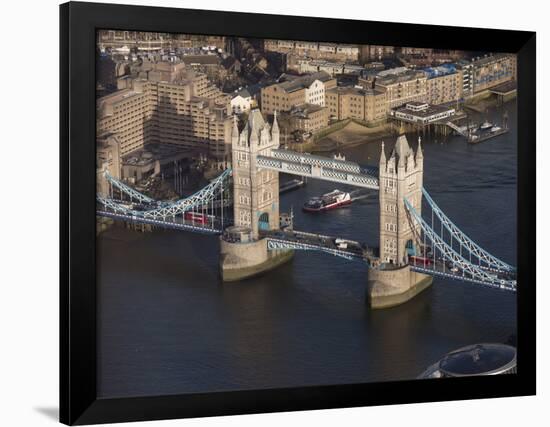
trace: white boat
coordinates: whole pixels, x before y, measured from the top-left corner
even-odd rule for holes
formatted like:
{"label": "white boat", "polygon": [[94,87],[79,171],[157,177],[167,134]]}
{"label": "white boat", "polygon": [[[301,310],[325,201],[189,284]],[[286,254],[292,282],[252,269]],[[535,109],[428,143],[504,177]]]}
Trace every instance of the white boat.
{"label": "white boat", "polygon": [[338,208],[352,203],[352,199],[349,193],[338,190],[334,190],[333,192],[327,193],[320,197],[314,197],[307,201],[303,206],[303,210],[307,212],[318,212],[325,211]]}

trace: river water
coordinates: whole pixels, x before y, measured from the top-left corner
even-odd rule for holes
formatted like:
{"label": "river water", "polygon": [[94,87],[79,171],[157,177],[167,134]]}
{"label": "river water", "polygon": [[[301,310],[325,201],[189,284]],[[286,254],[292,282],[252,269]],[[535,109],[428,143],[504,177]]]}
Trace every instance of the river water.
{"label": "river water", "polygon": [[[321,253],[297,252],[291,262],[262,276],[235,283],[222,284],[218,274],[218,238],[175,231],[137,232],[114,226],[98,238],[98,392],[101,397],[154,395],[396,380],[414,378],[447,352],[465,345],[481,342],[505,342],[516,333],[516,294],[436,277],[433,286],[406,304],[386,310],[370,310],[365,301],[367,270],[364,265]],[[514,265],[516,254],[516,153],[517,143],[515,103],[488,111],[491,121],[501,122],[503,108],[508,110],[511,132],[476,145],[467,145],[462,137],[426,137],[423,143],[425,163],[424,185],[436,202],[461,229],[489,252]],[[309,181],[306,187],[280,196],[281,212],[294,207],[296,229],[350,238],[378,246],[378,200],[376,194],[356,202],[349,207],[320,215],[304,214],[300,208],[306,198],[344,187],[322,181]],[[380,143],[371,143],[343,150],[347,159],[367,164],[378,164]],[[388,152],[395,138],[386,138]],[[416,146],[413,135],[408,140]]]}

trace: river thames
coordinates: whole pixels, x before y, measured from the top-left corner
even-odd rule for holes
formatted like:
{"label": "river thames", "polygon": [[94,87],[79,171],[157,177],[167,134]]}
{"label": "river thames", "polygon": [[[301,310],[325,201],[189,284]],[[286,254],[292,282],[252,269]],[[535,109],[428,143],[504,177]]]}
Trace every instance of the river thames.
{"label": "river thames", "polygon": [[[412,379],[448,352],[462,346],[483,342],[506,342],[516,334],[516,294],[448,279],[434,278],[434,285],[404,305],[384,310],[371,310],[366,303],[367,268],[363,264],[316,252],[297,252],[291,262],[261,276],[234,283],[221,283],[218,271],[218,238],[177,231],[156,230],[151,233],[142,233],[115,226],[102,233],[98,239],[98,392],[100,397],[156,395]],[[515,103],[503,107],[508,110],[511,132],[476,145],[468,145],[461,136],[424,138],[424,185],[437,204],[468,235],[482,247],[508,263],[516,266],[516,203],[517,141]],[[294,208],[296,229],[353,239],[378,247],[378,195],[374,193],[348,207],[322,214],[307,214],[300,211],[304,200],[336,189],[353,190],[333,183],[310,180],[304,188],[280,196],[281,212]],[[381,143],[374,142],[342,150],[347,160],[377,165]],[[489,111],[491,121],[501,123],[503,109]],[[396,139],[391,137],[385,139],[388,154]],[[408,135],[409,142],[416,148],[415,135]]]}

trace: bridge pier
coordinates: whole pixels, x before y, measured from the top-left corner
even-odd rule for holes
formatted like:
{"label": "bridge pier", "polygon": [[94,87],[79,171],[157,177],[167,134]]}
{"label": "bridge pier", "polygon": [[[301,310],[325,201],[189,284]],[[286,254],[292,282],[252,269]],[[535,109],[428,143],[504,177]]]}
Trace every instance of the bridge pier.
{"label": "bridge pier", "polygon": [[251,240],[250,241],[234,239],[229,240],[226,234],[220,238],[220,273],[223,281],[226,282],[236,281],[252,277],[271,270],[283,264],[291,259],[294,253],[294,250],[268,250],[267,245],[267,239]]}
{"label": "bridge pier", "polygon": [[368,287],[367,294],[370,307],[376,309],[387,308],[402,304],[408,301],[430,286],[433,280],[432,276],[417,272],[411,271],[409,265],[399,267],[388,264],[383,264],[381,266],[369,269],[368,276]]}

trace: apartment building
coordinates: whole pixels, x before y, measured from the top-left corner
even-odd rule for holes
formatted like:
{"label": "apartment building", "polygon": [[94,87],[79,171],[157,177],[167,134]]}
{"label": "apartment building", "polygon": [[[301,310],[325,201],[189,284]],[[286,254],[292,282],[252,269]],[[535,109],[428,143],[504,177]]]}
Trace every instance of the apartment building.
{"label": "apartment building", "polygon": [[366,89],[359,87],[335,87],[327,91],[326,96],[327,107],[329,116],[337,120],[343,120],[348,118],[352,118],[372,123],[386,119],[387,109],[387,105],[385,92],[375,89]]}
{"label": "apartment building", "polygon": [[396,69],[383,71],[378,74],[374,82],[374,88],[386,93],[387,111],[413,101],[418,101],[425,102],[427,98],[427,75],[421,71],[412,70],[402,67]]}
{"label": "apartment building", "polygon": [[227,112],[229,97],[210,84],[204,74],[197,73],[185,67],[184,63],[148,63],[134,76],[127,78],[120,85],[121,89],[107,96],[100,98],[97,103],[98,115],[98,133],[109,132],[115,135],[120,144],[120,151],[122,156],[140,148],[149,143],[160,143],[189,148],[201,148],[207,150],[210,155],[220,159],[227,155],[227,148],[230,143],[231,121]]}
{"label": "apartment building", "polygon": [[461,74],[454,65],[450,64],[437,67],[424,69],[424,71],[427,77],[427,96],[426,101],[432,105],[436,105],[455,102],[463,97],[463,78]]}
{"label": "apartment building", "polygon": [[307,75],[299,76],[283,75],[285,81],[262,88],[261,93],[261,109],[264,114],[272,114],[276,111],[288,111],[294,107],[303,104],[312,104],[321,106],[325,106],[325,94],[328,89],[336,86],[336,79],[332,78],[328,73],[323,72],[319,72]]}
{"label": "apartment building", "polygon": [[516,80],[517,66],[517,60],[516,55],[510,54],[496,54],[491,56],[480,58],[472,61],[473,68],[472,75],[473,90],[474,94],[481,92],[502,83],[507,81]]}
{"label": "apartment building", "polygon": [[312,60],[307,58],[303,58],[298,60],[293,64],[288,67],[291,68],[301,73],[313,73],[322,71],[334,77],[339,74],[354,74],[358,75],[366,69],[361,65],[348,64],[344,62],[321,60]]}
{"label": "apartment building", "polygon": [[461,81],[461,88],[462,98],[466,99],[473,96],[473,66],[471,62],[466,60],[459,60],[456,64],[457,71],[460,77]]}
{"label": "apartment building", "polygon": [[300,56],[306,56],[315,59],[324,59],[348,61],[358,61],[360,56],[360,46],[356,45],[321,42],[293,41],[287,40],[276,40],[268,39],[264,41],[264,50],[270,52],[287,53]]}
{"label": "apartment building", "polygon": [[130,48],[136,48],[140,51],[151,51],[174,48],[213,46],[220,49],[224,49],[226,44],[226,36],[209,36],[152,32],[129,31],[123,30],[99,30],[97,36],[97,42],[100,49],[124,49],[129,51]]}

